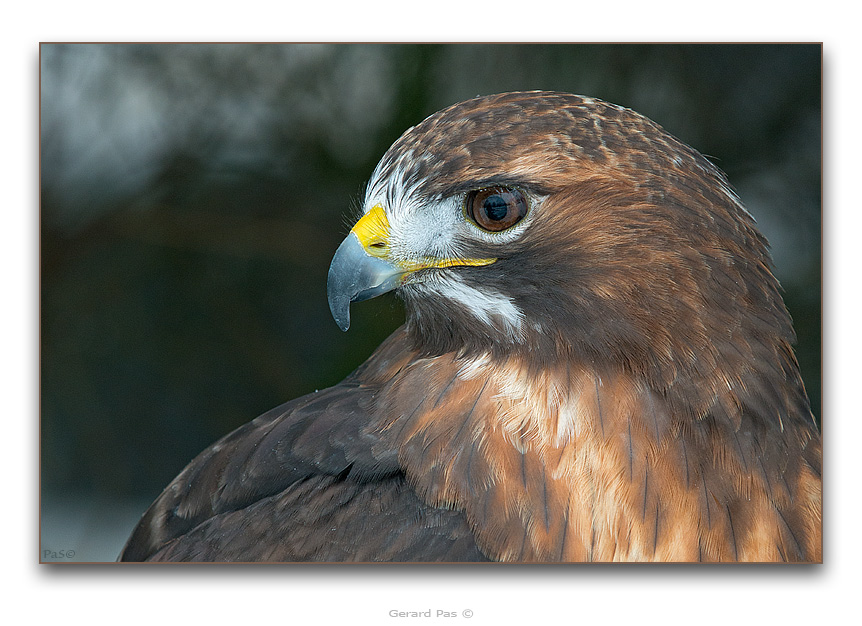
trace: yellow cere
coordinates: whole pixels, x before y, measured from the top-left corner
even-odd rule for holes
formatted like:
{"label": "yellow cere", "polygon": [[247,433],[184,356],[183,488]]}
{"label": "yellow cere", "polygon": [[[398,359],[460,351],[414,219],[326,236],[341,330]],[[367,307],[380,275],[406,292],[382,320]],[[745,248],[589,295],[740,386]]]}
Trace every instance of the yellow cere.
{"label": "yellow cere", "polygon": [[389,258],[389,243],[390,225],[384,209],[381,205],[375,205],[355,224],[351,232],[356,236],[366,253],[372,256],[387,259],[396,264],[407,272],[414,272],[422,269],[437,268],[444,268],[458,266],[482,266],[494,263],[497,258],[477,259],[425,257],[417,260],[397,261]]}
{"label": "yellow cere", "polygon": [[356,235],[360,243],[367,253],[373,256],[382,257],[388,255],[388,242],[390,226],[382,205],[376,205],[367,212],[354,226],[351,232]]}

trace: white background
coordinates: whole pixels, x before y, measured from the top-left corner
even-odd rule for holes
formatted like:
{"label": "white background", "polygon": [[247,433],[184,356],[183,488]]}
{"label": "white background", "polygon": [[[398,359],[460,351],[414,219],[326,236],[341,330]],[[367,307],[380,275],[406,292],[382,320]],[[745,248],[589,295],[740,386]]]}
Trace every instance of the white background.
{"label": "white background", "polygon": [[[452,2],[303,3],[247,1],[228,3],[151,0],[142,4],[89,0],[59,3],[53,0],[5,11],[2,29],[2,132],[0,136],[2,243],[2,380],[0,553],[4,577],[4,613],[25,624],[85,620],[95,624],[185,623],[354,624],[458,623],[462,624],[553,623],[637,624],[641,623],[754,624],[848,623],[858,619],[862,487],[857,480],[861,415],[854,403],[860,380],[858,289],[860,218],[860,49],[856,19],[847,3],[829,0],[797,10],[792,5],[731,0],[720,3],[668,2]],[[38,565],[38,516],[38,296],[38,56],[40,41],[824,41],[824,349],[825,565],[800,567],[582,566],[539,567],[299,566],[232,567],[212,566],[147,567]],[[473,618],[390,618],[389,610],[473,610]]]}

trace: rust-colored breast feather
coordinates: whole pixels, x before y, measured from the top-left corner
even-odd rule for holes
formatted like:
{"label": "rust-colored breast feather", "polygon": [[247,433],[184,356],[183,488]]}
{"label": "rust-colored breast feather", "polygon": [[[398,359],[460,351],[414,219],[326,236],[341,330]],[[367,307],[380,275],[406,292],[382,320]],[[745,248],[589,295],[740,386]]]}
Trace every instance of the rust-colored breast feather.
{"label": "rust-colored breast feather", "polygon": [[694,421],[673,416],[665,399],[624,372],[596,372],[587,367],[563,366],[534,378],[516,360],[500,362],[487,358],[464,360],[448,355],[413,362],[385,386],[378,407],[385,444],[399,450],[400,464],[422,498],[436,506],[464,511],[482,551],[493,559],[508,561],[820,561],[820,443],[811,426],[794,422],[781,434],[754,429],[750,419],[740,428],[709,412]]}

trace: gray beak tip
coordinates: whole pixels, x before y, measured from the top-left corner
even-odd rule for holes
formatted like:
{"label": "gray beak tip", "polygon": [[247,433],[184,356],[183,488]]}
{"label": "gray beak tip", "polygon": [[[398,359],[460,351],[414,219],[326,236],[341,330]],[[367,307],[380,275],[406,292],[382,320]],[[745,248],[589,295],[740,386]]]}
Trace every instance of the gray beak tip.
{"label": "gray beak tip", "polygon": [[333,311],[333,317],[337,325],[341,331],[346,332],[348,331],[350,325],[349,312],[349,307],[343,316],[339,316]]}
{"label": "gray beak tip", "polygon": [[331,269],[328,281],[328,294],[327,292],[329,306],[332,316],[338,327],[345,332],[349,329],[350,323],[350,304],[351,300],[349,291],[344,289],[338,276],[334,277]]}
{"label": "gray beak tip", "polygon": [[355,235],[351,233],[341,244],[335,254],[329,270],[327,282],[327,295],[331,313],[338,327],[343,331],[348,331],[350,324],[350,303],[362,301],[392,290],[398,286],[400,277],[404,272],[388,262],[371,256],[366,253]]}

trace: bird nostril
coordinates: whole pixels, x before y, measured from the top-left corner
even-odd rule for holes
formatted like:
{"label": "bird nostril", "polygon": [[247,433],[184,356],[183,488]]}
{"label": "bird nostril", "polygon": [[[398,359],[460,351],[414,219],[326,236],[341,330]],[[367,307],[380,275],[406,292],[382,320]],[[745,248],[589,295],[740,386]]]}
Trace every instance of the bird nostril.
{"label": "bird nostril", "polygon": [[384,239],[376,239],[366,244],[366,250],[369,255],[376,257],[386,257],[389,253],[389,247],[388,242]]}

